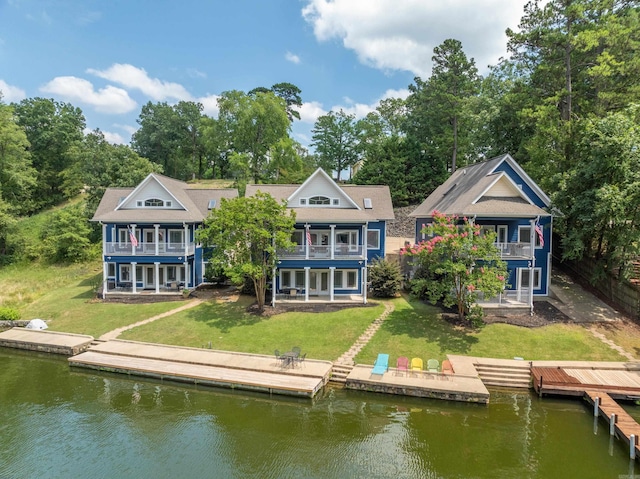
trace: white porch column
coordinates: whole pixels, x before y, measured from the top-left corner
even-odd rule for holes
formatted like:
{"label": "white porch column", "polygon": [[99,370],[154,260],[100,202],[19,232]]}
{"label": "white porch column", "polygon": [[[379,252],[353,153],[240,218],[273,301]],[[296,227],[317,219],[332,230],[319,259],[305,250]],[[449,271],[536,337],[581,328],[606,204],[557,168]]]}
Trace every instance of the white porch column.
{"label": "white porch column", "polygon": [[[106,224],[102,224],[102,228],[103,248],[103,256],[106,256],[107,254],[107,226]],[[113,242],[113,237],[112,240]]]}
{"label": "white porch column", "polygon": [[189,239],[189,229],[187,224],[185,222],[184,227],[184,252],[185,256],[188,256],[189,252],[189,247],[188,247],[190,242]]}
{"label": "white porch column", "polygon": [[108,264],[107,262],[103,260],[103,294],[107,291],[108,279]]}
{"label": "white porch column", "polygon": [[137,293],[137,286],[136,269],[137,263],[132,261],[131,265],[131,269],[132,287],[132,293]]}
{"label": "white porch column", "polygon": [[330,297],[330,301],[333,302],[334,300],[334,283],[335,267],[329,267],[329,283]]}
{"label": "white porch column", "polygon": [[154,234],[155,252],[155,256],[159,255],[159,224],[154,224]]}
{"label": "white porch column", "polygon": [[330,233],[329,248],[330,246],[330,257],[332,260],[335,259],[335,246],[334,248],[335,240],[335,229],[336,225],[330,225],[331,232]]}
{"label": "white porch column", "polygon": [[[136,224],[130,224],[131,232],[134,238],[136,237]],[[131,243],[132,251],[132,256],[135,256],[136,254],[136,247]],[[131,241],[131,237],[130,239],[129,237],[130,243]]]}
{"label": "white porch column", "polygon": [[276,274],[277,270],[274,266],[272,273],[272,299],[271,304],[272,302],[272,307],[274,307],[276,303]]}
{"label": "white porch column", "polygon": [[530,309],[530,314],[533,315],[533,291],[535,284],[534,280],[535,260],[535,241],[536,235],[535,228],[536,220],[531,218],[530,223],[530,235],[531,255],[531,259],[529,273],[529,296],[528,300]]}
{"label": "white porch column", "polygon": [[310,275],[310,267],[304,267],[305,271],[305,302],[309,302],[309,295]]}
{"label": "white porch column", "polygon": [[362,269],[362,288],[363,300],[363,304],[367,304],[367,267],[365,262],[365,266]]}
{"label": "white porch column", "polygon": [[363,231],[362,248],[363,248],[362,252],[362,256],[365,261],[367,260],[367,239],[368,223],[365,223],[363,227]]}
{"label": "white porch column", "polygon": [[310,237],[309,233],[310,225],[306,224],[305,225],[305,236],[303,242],[304,240],[305,248],[305,259],[309,259],[310,245]]}
{"label": "white porch column", "polygon": [[[154,262],[154,266],[155,272],[154,270],[155,287],[155,291],[157,295],[160,291],[160,284],[159,271],[159,267],[160,263],[158,262]],[[157,253],[157,248],[156,251]]]}

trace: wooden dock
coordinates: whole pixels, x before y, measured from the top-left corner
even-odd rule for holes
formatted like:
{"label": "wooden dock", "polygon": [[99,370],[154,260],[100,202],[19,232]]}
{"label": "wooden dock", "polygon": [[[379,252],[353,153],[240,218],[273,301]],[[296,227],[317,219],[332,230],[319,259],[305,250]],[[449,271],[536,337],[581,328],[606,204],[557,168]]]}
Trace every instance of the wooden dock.
{"label": "wooden dock", "polygon": [[[610,429],[610,433],[614,433],[618,437],[624,440],[629,448],[631,458],[640,458],[640,449],[638,445],[640,434],[640,426],[612,397],[607,394],[597,390],[589,390],[584,393],[584,397],[594,408],[594,416],[597,415],[605,419],[609,425]],[[615,415],[613,428],[611,424],[612,415]],[[597,412],[595,408],[596,401],[598,404]]]}
{"label": "wooden dock", "polygon": [[295,367],[284,368],[271,356],[193,348],[117,340],[111,340],[93,347],[88,351],[70,358],[68,363],[72,366],[172,381],[245,390],[260,391],[268,393],[312,398],[321,390],[328,381],[332,364],[328,361],[307,360]]}
{"label": "wooden dock", "polygon": [[45,330],[34,330],[22,328],[13,328],[0,333],[0,346],[10,348],[19,349],[71,356],[87,350],[94,339],[92,336],[57,332]]}
{"label": "wooden dock", "polygon": [[546,394],[578,396],[582,397],[586,391],[597,391],[608,394],[611,398],[626,400],[635,400],[640,398],[640,374],[637,370],[569,367],[539,367],[535,366],[531,368],[534,390],[540,395]]}

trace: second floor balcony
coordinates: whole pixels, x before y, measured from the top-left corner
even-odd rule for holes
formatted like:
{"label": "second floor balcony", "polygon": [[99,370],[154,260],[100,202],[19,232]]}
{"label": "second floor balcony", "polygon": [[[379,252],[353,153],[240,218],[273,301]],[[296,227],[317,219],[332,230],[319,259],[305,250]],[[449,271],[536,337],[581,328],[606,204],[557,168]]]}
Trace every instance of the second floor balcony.
{"label": "second floor balcony", "polygon": [[361,245],[336,245],[333,247],[325,245],[302,245],[296,245],[292,250],[278,250],[278,256],[282,259],[314,259],[318,260],[335,259],[364,259],[364,247]]}
{"label": "second floor balcony", "polygon": [[107,242],[105,245],[105,254],[116,256],[132,256],[136,255],[141,256],[187,256],[193,254],[195,250],[195,243],[169,243],[163,242],[155,243],[151,242],[147,243],[140,243],[134,248],[131,243]]}
{"label": "second floor balcony", "polygon": [[508,242],[504,243],[494,243],[499,250],[503,259],[532,259],[532,252],[531,243],[525,243]]}

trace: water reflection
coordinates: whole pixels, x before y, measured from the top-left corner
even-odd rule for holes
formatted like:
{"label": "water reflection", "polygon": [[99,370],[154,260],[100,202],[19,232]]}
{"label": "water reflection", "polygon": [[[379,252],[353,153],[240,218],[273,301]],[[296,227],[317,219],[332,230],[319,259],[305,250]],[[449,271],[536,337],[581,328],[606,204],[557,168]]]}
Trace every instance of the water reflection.
{"label": "water reflection", "polygon": [[328,389],[316,401],[186,386],[69,369],[66,360],[0,351],[0,477],[90,477],[102,478],[129,477],[151,478],[180,477],[247,478],[501,478],[612,477],[633,474],[635,465],[629,463],[626,449],[602,427],[595,433],[590,410],[579,401],[543,400],[528,394],[494,393],[489,407]]}

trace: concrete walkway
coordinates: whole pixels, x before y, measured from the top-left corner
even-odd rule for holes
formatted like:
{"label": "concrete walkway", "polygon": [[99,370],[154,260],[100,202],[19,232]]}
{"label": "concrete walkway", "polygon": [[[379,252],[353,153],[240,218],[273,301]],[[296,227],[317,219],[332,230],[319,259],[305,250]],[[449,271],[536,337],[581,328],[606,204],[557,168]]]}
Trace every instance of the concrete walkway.
{"label": "concrete walkway", "polygon": [[123,332],[134,328],[177,313],[194,307],[202,303],[202,299],[194,299],[179,307],[166,312],[141,321],[109,331],[98,338],[101,341],[105,341],[115,339]]}
{"label": "concrete walkway", "polygon": [[[554,268],[552,275],[549,302],[575,322],[584,324],[593,323],[622,321],[624,316],[573,281],[570,277]],[[592,327],[586,327],[595,337],[630,361],[634,361],[635,357]]]}

